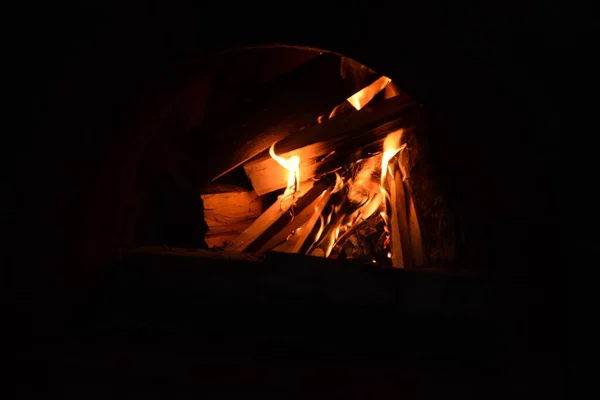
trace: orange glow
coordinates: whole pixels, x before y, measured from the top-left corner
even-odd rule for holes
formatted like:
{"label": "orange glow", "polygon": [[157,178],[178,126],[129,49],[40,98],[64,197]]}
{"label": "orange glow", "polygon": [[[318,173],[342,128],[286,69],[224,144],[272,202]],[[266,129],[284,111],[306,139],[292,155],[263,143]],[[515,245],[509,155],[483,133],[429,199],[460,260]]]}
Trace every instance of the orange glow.
{"label": "orange glow", "polygon": [[274,149],[275,143],[273,143],[269,150],[270,156],[289,172],[287,186],[284,192],[281,196],[281,200],[291,196],[293,196],[299,190],[300,184],[300,173],[299,169],[300,159],[298,156],[293,156],[288,159],[279,156],[275,154]]}
{"label": "orange glow", "polygon": [[347,99],[347,101],[351,103],[357,111],[363,108],[367,104],[382,90],[391,82],[390,78],[383,76],[368,86],[362,89]]}

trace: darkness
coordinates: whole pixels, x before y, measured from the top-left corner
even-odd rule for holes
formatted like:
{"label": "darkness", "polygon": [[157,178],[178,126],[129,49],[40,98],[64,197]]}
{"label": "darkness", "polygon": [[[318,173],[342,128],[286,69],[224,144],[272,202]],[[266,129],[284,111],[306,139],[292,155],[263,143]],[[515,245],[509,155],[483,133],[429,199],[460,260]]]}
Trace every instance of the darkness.
{"label": "darkness", "polygon": [[[572,220],[585,220],[588,181],[582,177],[588,158],[584,133],[592,131],[584,117],[593,115],[597,67],[592,60],[591,13],[584,7],[503,2],[496,4],[414,2],[349,3],[329,9],[307,3],[280,6],[176,5],[158,1],[121,5],[96,2],[14,11],[19,25],[9,43],[8,97],[13,105],[14,132],[8,129],[3,161],[7,162],[2,208],[5,275],[9,358],[19,396],[54,394],[67,398],[182,397],[207,392],[238,396],[253,392],[274,396],[399,394],[417,397],[461,396],[466,397],[563,397],[567,392],[567,273],[585,251],[565,244],[580,230],[562,224],[566,208]],[[472,228],[474,245],[483,250],[467,262],[484,275],[462,277],[320,264],[314,261],[271,258],[262,266],[216,262],[201,266],[189,257],[145,257],[124,255],[127,222],[140,200],[130,196],[142,152],[170,110],[170,101],[208,53],[241,46],[272,43],[297,44],[339,52],[391,77],[411,95],[429,107],[442,131],[433,150]],[[567,201],[578,193],[574,207]]]}

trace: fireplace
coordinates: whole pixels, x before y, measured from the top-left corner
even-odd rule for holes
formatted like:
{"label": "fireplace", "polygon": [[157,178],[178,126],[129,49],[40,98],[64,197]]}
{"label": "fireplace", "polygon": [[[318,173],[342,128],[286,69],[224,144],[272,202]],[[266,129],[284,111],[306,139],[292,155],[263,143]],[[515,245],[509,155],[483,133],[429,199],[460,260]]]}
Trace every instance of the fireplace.
{"label": "fireplace", "polygon": [[[259,257],[270,251],[299,254],[404,268],[456,265],[460,241],[459,213],[452,207],[430,148],[426,108],[390,78],[346,56],[320,50],[283,46],[234,50],[216,55],[206,63],[211,66],[200,81],[202,90],[192,93],[174,107],[169,118],[168,134],[151,144],[139,172],[138,186],[154,206],[142,211],[134,242],[138,252],[156,245],[178,248],[208,248],[213,254],[244,253]],[[185,200],[168,192],[181,193]]]}

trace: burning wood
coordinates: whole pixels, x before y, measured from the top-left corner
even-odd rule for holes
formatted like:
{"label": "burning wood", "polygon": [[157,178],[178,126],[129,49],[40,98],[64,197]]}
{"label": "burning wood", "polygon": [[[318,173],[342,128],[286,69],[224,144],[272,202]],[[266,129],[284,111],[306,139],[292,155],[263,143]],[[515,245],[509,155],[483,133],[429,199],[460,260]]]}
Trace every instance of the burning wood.
{"label": "burning wood", "polygon": [[[257,220],[227,246],[226,250],[236,252],[247,251],[259,255],[271,250],[286,252],[311,254],[326,257],[356,258],[362,260],[366,257],[372,257],[373,262],[381,262],[387,259],[394,267],[407,268],[423,264],[424,258],[419,226],[408,182],[404,183],[407,172],[402,172],[404,164],[401,157],[407,143],[401,144],[404,129],[398,129],[386,134],[380,145],[380,154],[342,166],[335,174],[336,180],[334,186],[331,172],[308,188],[309,182],[300,183],[302,159],[298,155],[282,156],[276,154],[272,145],[269,152],[277,170],[288,175],[280,177],[286,190],[279,196],[279,200],[260,216]],[[361,249],[359,238],[368,242],[368,250]]]}
{"label": "burning wood", "polygon": [[270,251],[279,251],[386,264],[401,268],[424,266],[426,258],[420,222],[409,176],[412,166],[407,147],[409,140],[414,140],[414,128],[420,119],[420,107],[405,95],[386,77],[380,77],[336,107],[327,118],[321,118],[319,122],[293,135],[271,141],[267,147],[261,142],[261,152],[242,166],[258,197],[281,189],[278,200],[259,216],[224,248],[231,252],[248,252],[258,256]]}
{"label": "burning wood", "polygon": [[389,257],[392,259],[392,265],[395,267],[403,268],[412,266],[412,258],[410,250],[408,227],[406,208],[406,199],[403,182],[403,178],[397,163],[394,162],[390,164],[390,161],[407,146],[400,144],[402,138],[403,130],[398,130],[388,135],[385,140],[383,146],[383,153],[381,169],[381,191],[387,201],[389,198],[390,209],[388,213],[387,208],[387,202],[384,203],[384,209],[381,213],[390,234],[391,242]]}
{"label": "burning wood", "polygon": [[344,238],[347,232],[355,228],[359,224],[368,219],[379,209],[381,202],[378,186],[371,185],[374,162],[381,157],[372,157],[371,159],[356,163],[343,171],[344,178],[340,179],[342,183],[342,189],[331,198],[328,207],[323,210],[319,230],[315,233],[312,246],[306,250],[311,254],[329,257],[337,244]]}
{"label": "burning wood", "polygon": [[[315,198],[315,193],[322,189],[318,184],[315,188],[313,185],[305,185],[301,188],[298,168],[299,162],[298,157],[294,156],[287,158],[281,157],[275,154],[272,145],[270,151],[270,155],[282,167],[288,171],[287,186],[285,192],[278,198],[279,210],[275,207],[277,203],[274,204],[263,214],[234,241],[227,248],[227,250],[238,252],[246,250],[252,245],[254,249],[258,246],[263,246],[255,250],[259,253],[269,250],[277,245],[278,241],[281,241],[280,236],[285,234],[285,227],[288,223],[287,219],[295,220],[294,215],[297,206],[300,212],[307,206],[307,202],[312,202]],[[298,219],[293,225],[287,228],[294,230],[300,227]],[[296,203],[298,199],[302,199],[301,204]]]}
{"label": "burning wood", "polygon": [[[315,226],[322,218],[322,212],[329,200],[331,195],[336,190],[328,187],[316,201],[315,199],[313,210],[309,220],[291,233],[291,236],[286,237],[286,241],[272,249],[276,251],[291,253],[299,253]],[[303,210],[303,213],[311,213],[310,208]],[[297,216],[302,221],[304,216]]]}
{"label": "burning wood", "polygon": [[331,181],[327,179],[321,182],[317,182],[313,188],[294,206],[293,212],[280,217],[264,234],[264,239],[255,241],[259,244],[263,242],[253,253],[261,255],[294,238],[295,239],[287,245],[294,248],[299,247],[304,243],[302,239],[307,237],[302,231],[312,218],[315,213],[315,209],[319,209],[329,200],[332,190]]}
{"label": "burning wood", "polygon": [[[278,153],[284,158],[299,157],[300,161],[299,166],[303,179],[308,179],[323,173],[330,172],[343,165],[380,151],[383,140],[389,132],[403,126],[408,128],[416,123],[416,115],[417,108],[414,102],[407,102],[406,98],[398,96],[383,102],[376,107],[372,108],[367,107],[359,111],[340,118],[334,118],[323,123],[304,130],[302,134],[291,136],[277,143],[276,148]],[[260,195],[286,187],[285,171],[278,168],[277,162],[266,152],[244,164],[244,169],[256,192]]]}

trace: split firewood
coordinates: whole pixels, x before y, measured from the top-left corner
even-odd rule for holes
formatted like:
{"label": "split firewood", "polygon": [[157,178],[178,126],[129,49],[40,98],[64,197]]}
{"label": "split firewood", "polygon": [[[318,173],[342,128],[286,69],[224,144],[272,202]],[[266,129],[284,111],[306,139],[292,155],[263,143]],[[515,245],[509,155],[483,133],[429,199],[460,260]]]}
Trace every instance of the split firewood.
{"label": "split firewood", "polygon": [[337,105],[356,92],[357,85],[361,87],[367,86],[381,75],[373,73],[362,76],[363,82],[355,82],[351,79],[344,79],[340,72],[341,56],[329,53],[323,53],[295,69],[262,86],[258,89],[254,88],[250,94],[246,93],[240,109],[234,109],[189,133],[187,141],[181,145],[190,150],[210,148],[215,154],[227,154],[228,156],[213,160],[210,164],[202,163],[202,175],[214,180],[222,176],[269,147],[273,143],[316,122],[319,116],[330,111]]}
{"label": "split firewood", "polygon": [[[399,96],[383,101],[372,108],[368,106],[356,112],[334,118],[306,129],[300,134],[291,136],[277,143],[274,152],[285,158],[300,156],[300,175],[303,180],[330,172],[340,166],[369,156],[380,151],[384,139],[389,132],[403,127],[406,131],[417,122],[419,107],[405,97]],[[268,152],[264,152],[244,165],[244,169],[256,192],[260,195],[284,188],[286,184],[286,171],[278,167],[277,162],[269,156]]]}
{"label": "split firewood", "polygon": [[248,247],[248,251],[261,255],[282,243],[289,237],[295,233],[304,224],[309,221],[314,212],[314,208],[320,199],[327,196],[327,191],[333,184],[333,180],[328,176],[314,184],[314,186],[298,199],[293,207],[289,212],[282,215],[270,226]]}
{"label": "split firewood", "polygon": [[[312,205],[308,207],[295,217],[295,220],[303,224],[301,225],[290,234],[292,236],[286,238],[285,242],[274,248],[272,250],[289,253],[299,253],[302,247],[310,235],[318,221],[320,220],[323,210],[330,198],[332,193],[332,188],[328,188],[321,196],[314,201]],[[304,224],[303,222],[307,215],[310,215],[309,219]],[[274,243],[277,239],[273,239]]]}
{"label": "split firewood", "polygon": [[281,218],[289,213],[291,207],[308,192],[313,188],[313,181],[309,181],[301,183],[299,190],[294,196],[279,200],[266,209],[257,219],[227,245],[225,250],[233,252],[242,252],[247,250],[249,246],[253,244],[264,232]]}
{"label": "split firewood", "polygon": [[204,214],[204,219],[208,227],[205,237],[205,241],[209,248],[218,247],[223,247],[228,242],[234,239],[249,226],[251,225],[253,221],[261,215],[265,208],[263,203],[257,194],[253,191],[247,190],[232,185],[212,184],[205,187],[200,196],[203,202]]}
{"label": "split firewood", "polygon": [[390,190],[390,206],[391,244],[390,248],[393,267],[406,268],[410,268],[413,266],[410,242],[409,227],[407,218],[406,195],[400,170],[393,164],[391,168],[393,174],[388,174],[387,178]]}

